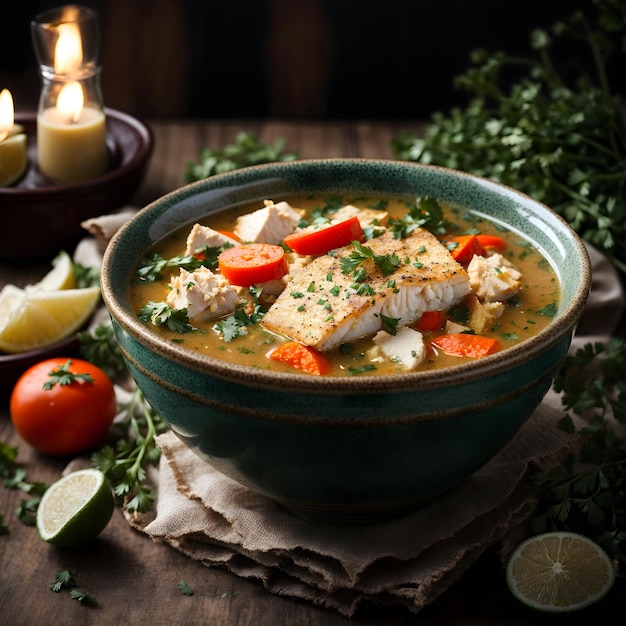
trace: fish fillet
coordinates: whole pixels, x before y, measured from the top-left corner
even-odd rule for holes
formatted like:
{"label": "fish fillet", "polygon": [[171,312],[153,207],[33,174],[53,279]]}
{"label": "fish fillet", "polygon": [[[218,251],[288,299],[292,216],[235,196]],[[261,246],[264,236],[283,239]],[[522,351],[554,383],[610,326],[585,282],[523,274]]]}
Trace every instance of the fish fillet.
{"label": "fish fillet", "polygon": [[335,250],[332,255],[319,256],[294,276],[261,321],[262,327],[322,351],[328,351],[343,343],[374,334],[383,328],[382,316],[398,319],[398,326],[408,325],[419,319],[423,312],[430,310],[441,310],[459,302],[471,289],[468,275],[461,265],[454,260],[447,249],[429,231],[418,229],[405,239],[394,239],[390,231],[363,244],[376,255],[396,254],[400,263],[393,273],[385,276],[373,259],[368,259],[361,264],[366,271],[366,280],[356,283],[353,273],[343,274],[339,261],[341,257],[348,257],[355,248],[351,245]]}

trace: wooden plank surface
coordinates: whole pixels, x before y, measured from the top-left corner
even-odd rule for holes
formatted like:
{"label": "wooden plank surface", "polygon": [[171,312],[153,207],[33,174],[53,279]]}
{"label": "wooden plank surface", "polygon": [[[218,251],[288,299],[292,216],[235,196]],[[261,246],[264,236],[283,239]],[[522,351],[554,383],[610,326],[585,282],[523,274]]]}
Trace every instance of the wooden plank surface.
{"label": "wooden plank surface", "polygon": [[[369,608],[351,620],[328,610],[267,593],[260,583],[241,579],[221,570],[206,567],[181,555],[171,547],[155,543],[129,527],[119,509],[99,539],[83,549],[59,550],[39,540],[35,530],[19,523],[13,514],[25,494],[0,487],[0,509],[11,532],[0,538],[0,625],[72,624],[229,625],[247,626],[268,625],[344,626],[350,624],[369,626],[462,624],[466,625],[519,626],[538,624],[537,617],[518,606],[508,592],[495,548],[487,552],[455,585],[416,616],[403,611]],[[203,147],[216,148],[233,141],[236,131],[250,130],[268,142],[283,136],[289,148],[304,158],[351,156],[391,158],[390,141],[401,129],[419,129],[419,124],[392,123],[286,123],[278,121],[257,122],[242,120],[225,122],[151,122],[155,137],[155,151],[146,181],[135,200],[137,207],[181,185],[186,162],[197,160]],[[19,439],[12,426],[6,403],[0,406],[0,441],[19,448],[18,461],[28,473],[28,480],[50,483],[59,477],[68,460],[38,455]],[[96,609],[85,608],[65,594],[49,591],[49,584],[59,569],[68,569],[74,574],[80,589],[94,596],[101,606]],[[588,624],[591,619],[603,624],[617,624],[616,616],[625,614],[621,599],[626,587],[622,577],[607,602],[592,611],[566,623]],[[17,269],[0,264],[0,286],[8,282],[23,283],[32,280],[44,268]],[[182,579],[195,591],[193,597],[182,596],[177,586]]]}

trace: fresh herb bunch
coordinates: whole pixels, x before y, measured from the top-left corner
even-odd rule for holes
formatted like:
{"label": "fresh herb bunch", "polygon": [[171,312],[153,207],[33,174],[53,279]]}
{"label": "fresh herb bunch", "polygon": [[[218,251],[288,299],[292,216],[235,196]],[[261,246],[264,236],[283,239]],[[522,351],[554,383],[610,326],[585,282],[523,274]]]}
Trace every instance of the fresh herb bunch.
{"label": "fresh herb bunch", "polygon": [[189,183],[206,178],[210,176],[248,166],[266,163],[284,161],[292,161],[298,157],[294,152],[284,152],[285,142],[281,137],[272,144],[264,144],[254,133],[241,131],[237,133],[234,143],[215,150],[206,148],[202,151],[199,163],[189,162],[185,174],[185,182]]}
{"label": "fresh herb bunch", "polygon": [[160,458],[161,452],[155,441],[157,435],[167,430],[167,426],[156,412],[147,402],[139,389],[135,389],[129,401],[116,419],[115,425],[123,434],[114,446],[106,446],[92,455],[92,465],[103,472],[109,480],[119,502],[123,502],[128,513],[143,513],[151,509],[155,499],[153,491],[147,482],[147,474],[146,469],[150,466],[157,466]]}
{"label": "fresh herb bunch", "polygon": [[[92,465],[102,471],[109,481],[119,502],[122,502],[129,513],[147,511],[152,507],[155,498],[152,490],[147,482],[147,468],[158,464],[161,452],[155,441],[156,435],[166,431],[168,426],[149,404],[139,390],[135,389],[126,403],[118,405],[119,413],[114,424],[120,435],[114,445],[105,447],[92,455]],[[79,335],[81,355],[102,368],[113,378],[128,373],[119,346],[116,342],[111,323],[98,325],[91,333],[87,331]]]}
{"label": "fresh herb bunch", "polygon": [[[612,92],[608,75],[612,63],[618,68],[626,65],[626,4],[621,0],[593,0],[596,10],[593,17],[586,15],[593,10],[575,12],[568,20],[554,24],[551,34],[541,29],[531,34],[531,43],[536,55],[518,59],[500,52],[490,55],[483,51],[473,52],[473,67],[456,79],[455,86],[472,94],[466,109],[454,108],[447,114],[435,113],[422,138],[408,131],[393,139],[392,148],[397,158],[445,166],[481,175],[519,189],[551,207],[568,221],[581,237],[605,252],[622,272],[626,272],[626,120],[623,100]],[[552,61],[558,43],[571,42],[580,48],[571,58],[591,58],[594,76],[584,72],[572,86]],[[513,70],[520,72],[509,89],[503,86]]]}
{"label": "fresh herb bunch", "polygon": [[570,414],[566,414],[559,423],[560,428],[579,435],[580,443],[576,452],[571,454],[562,465],[548,472],[536,475],[533,480],[533,489],[538,498],[537,512],[530,526],[537,532],[548,530],[567,530],[581,533],[593,539],[621,562],[622,566],[626,564],[626,443],[616,430],[626,427],[626,341],[614,337],[608,344],[587,344],[566,359],[555,381],[554,389],[562,394],[563,407],[581,418],[583,425],[577,428]]}

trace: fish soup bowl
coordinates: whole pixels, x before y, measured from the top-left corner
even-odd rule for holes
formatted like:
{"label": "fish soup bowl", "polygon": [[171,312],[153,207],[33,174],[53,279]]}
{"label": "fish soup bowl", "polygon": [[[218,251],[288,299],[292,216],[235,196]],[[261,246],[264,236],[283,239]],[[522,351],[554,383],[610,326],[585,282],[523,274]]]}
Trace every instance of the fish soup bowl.
{"label": "fish soup bowl", "polygon": [[[105,252],[102,271],[102,293],[129,371],[149,402],[182,441],[212,468],[281,504],[298,516],[329,523],[365,524],[388,519],[417,509],[462,483],[497,454],[511,440],[543,400],[566,353],[590,289],[591,273],[584,245],[568,225],[549,208],[512,189],[478,177],[448,169],[389,160],[325,159],[255,166],[211,177],[178,189],[145,207],[116,234]],[[494,354],[436,370],[362,376],[314,376],[300,372],[279,372],[225,361],[189,350],[183,344],[163,337],[139,318],[129,296],[135,270],[147,251],[173,231],[236,205],[313,194],[335,194],[430,196],[507,226],[539,249],[554,270],[560,284],[561,301],[551,323],[534,336]]]}

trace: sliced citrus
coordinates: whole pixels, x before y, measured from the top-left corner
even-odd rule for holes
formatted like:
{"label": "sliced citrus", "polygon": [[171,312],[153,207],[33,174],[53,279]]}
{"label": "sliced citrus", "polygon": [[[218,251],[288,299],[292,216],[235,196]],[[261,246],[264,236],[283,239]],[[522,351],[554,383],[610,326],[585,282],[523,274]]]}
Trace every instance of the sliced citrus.
{"label": "sliced citrus", "polygon": [[43,495],[36,514],[36,525],[40,536],[44,541],[63,547],[79,546],[97,537],[108,524],[114,511],[114,499],[108,483],[103,473],[93,468],[75,471],[61,478],[50,486]]}
{"label": "sliced citrus", "polygon": [[0,187],[9,186],[17,182],[24,174],[28,166],[27,147],[27,139],[26,134],[21,133],[8,136],[7,138],[0,142]]}
{"label": "sliced citrus", "polygon": [[615,570],[610,558],[600,546],[586,537],[575,533],[554,531],[534,536],[521,543],[512,554],[507,564],[506,575],[508,586],[515,597],[527,606],[544,611],[553,613],[575,611],[587,607],[602,598],[612,587],[615,577]]}
{"label": "sliced citrus", "polygon": [[6,300],[11,302],[11,308],[6,318],[2,309],[0,320],[0,350],[10,353],[23,352],[55,343],[81,328],[94,311],[100,299],[100,290],[97,286],[88,288],[56,290],[52,291],[34,290],[30,291],[24,290],[20,298],[11,295]]}
{"label": "sliced citrus", "polygon": [[30,289],[40,289],[50,291],[60,289],[73,289],[76,285],[73,263],[70,255],[66,252],[62,250],[52,262],[53,267],[41,280],[30,287]]}
{"label": "sliced citrus", "polygon": [[[18,287],[12,284],[6,284],[0,291],[0,320],[6,319],[10,316],[13,311],[18,307],[24,295],[24,291]],[[3,323],[0,321],[0,327]]]}

